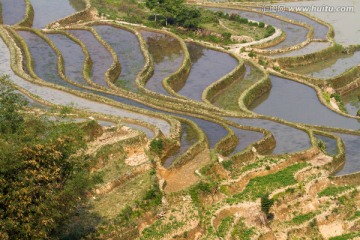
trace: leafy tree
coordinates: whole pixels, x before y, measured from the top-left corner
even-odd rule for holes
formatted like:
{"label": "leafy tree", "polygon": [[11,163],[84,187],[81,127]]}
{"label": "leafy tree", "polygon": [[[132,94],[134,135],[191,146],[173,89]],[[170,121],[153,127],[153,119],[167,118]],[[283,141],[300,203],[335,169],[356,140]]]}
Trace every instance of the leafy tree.
{"label": "leafy tree", "polygon": [[[69,215],[73,213],[78,203],[79,199],[92,184],[89,168],[90,164],[82,154],[73,155],[80,149],[85,147],[86,138],[81,124],[71,123],[58,123],[49,121],[45,118],[28,116],[22,110],[26,104],[25,100],[18,94],[8,87],[1,85],[0,92],[0,123],[1,127],[0,138],[0,239],[49,239],[51,232],[59,226]],[[11,122],[16,121],[16,126]]]}
{"label": "leafy tree", "polygon": [[176,16],[176,22],[177,24],[186,28],[194,29],[198,27],[200,23],[200,20],[201,14],[200,10],[194,7],[184,5],[180,7]]}
{"label": "leafy tree", "polygon": [[[5,134],[12,134],[16,132],[22,125],[24,121],[23,116],[18,112],[21,110],[27,105],[27,101],[20,95],[15,93],[12,88],[0,81],[0,133]],[[2,81],[6,77],[1,77]]]}
{"label": "leafy tree", "polygon": [[162,16],[165,17],[165,25],[169,24],[176,24],[183,27],[192,29],[197,28],[200,22],[201,13],[199,9],[185,5],[183,0],[147,0],[146,5],[149,9]]}
{"label": "leafy tree", "polygon": [[165,0],[146,0],[146,4],[145,2],[147,9],[148,7],[151,11],[152,10],[164,3]]}

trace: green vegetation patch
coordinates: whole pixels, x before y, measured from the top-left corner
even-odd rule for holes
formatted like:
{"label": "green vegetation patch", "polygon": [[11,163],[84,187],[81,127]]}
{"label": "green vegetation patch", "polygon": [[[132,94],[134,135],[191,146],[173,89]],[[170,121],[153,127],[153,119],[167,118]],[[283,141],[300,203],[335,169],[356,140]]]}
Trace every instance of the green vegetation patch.
{"label": "green vegetation patch", "polygon": [[91,0],[91,5],[97,8],[100,14],[104,14],[108,15],[110,19],[114,19],[119,18],[123,19],[126,21],[134,23],[144,23],[144,19],[147,19],[148,15],[146,11],[145,4],[135,0]]}
{"label": "green vegetation patch", "polygon": [[239,107],[238,100],[242,93],[257,82],[259,80],[263,77],[263,73],[257,68],[249,64],[250,70],[249,74],[246,75],[233,82],[233,83],[226,88],[211,101],[217,106],[222,108],[226,110],[235,111],[239,111]]}
{"label": "green vegetation patch", "polygon": [[228,216],[222,219],[220,224],[218,228],[217,234],[220,238],[224,238],[227,234],[234,220],[234,217],[232,216]]}
{"label": "green vegetation patch", "polygon": [[77,151],[85,148],[88,137],[81,127],[82,124],[51,121],[44,117],[28,115],[24,112],[27,102],[22,96],[16,93],[9,87],[0,83],[0,205],[1,233],[0,238],[7,239],[48,239],[51,233],[71,215],[75,212],[77,206],[88,190],[98,182],[90,174],[91,160]]}
{"label": "green vegetation patch", "polygon": [[330,186],[318,193],[318,197],[329,196],[336,196],[346,191],[355,188],[352,186]]}
{"label": "green vegetation patch", "polygon": [[354,219],[360,218],[360,211],[356,211],[353,216],[350,217],[349,220],[356,220]]}
{"label": "green vegetation patch", "polygon": [[249,200],[254,200],[262,197],[264,193],[273,191],[277,189],[298,183],[294,177],[294,174],[300,170],[308,165],[307,163],[299,163],[290,166],[285,169],[269,175],[258,177],[251,179],[243,192],[239,194],[234,195],[233,198],[226,200],[230,203],[233,203],[248,199]]}
{"label": "green vegetation patch", "polygon": [[160,239],[164,237],[174,231],[184,226],[184,222],[178,221],[175,219],[170,222],[165,224],[160,220],[158,220],[153,224],[142,232],[141,240],[156,239]]}
{"label": "green vegetation patch", "polygon": [[307,221],[308,221],[316,216],[317,212],[312,212],[305,214],[296,216],[291,220],[291,224],[298,225],[299,225]]}
{"label": "green vegetation patch", "polygon": [[356,232],[354,233],[350,233],[335,237],[330,238],[329,240],[342,240],[355,239],[353,238],[358,237],[360,236],[360,232]]}
{"label": "green vegetation patch", "polygon": [[235,225],[231,234],[232,239],[237,240],[250,240],[255,234],[255,232],[254,228],[247,228],[245,224],[243,219],[240,219],[238,223]]}

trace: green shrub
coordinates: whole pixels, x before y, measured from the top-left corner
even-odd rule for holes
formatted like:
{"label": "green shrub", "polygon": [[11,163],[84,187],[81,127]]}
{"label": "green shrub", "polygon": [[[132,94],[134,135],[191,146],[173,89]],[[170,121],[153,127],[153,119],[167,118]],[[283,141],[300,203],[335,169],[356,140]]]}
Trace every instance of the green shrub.
{"label": "green shrub", "polygon": [[264,194],[261,198],[261,210],[267,215],[265,216],[269,216],[269,213],[270,209],[274,203],[274,201],[273,200],[269,198],[269,194]]}
{"label": "green shrub", "polygon": [[226,40],[230,40],[232,35],[232,34],[228,32],[224,32],[223,34],[222,32],[222,37]]}
{"label": "green shrub", "polygon": [[295,216],[291,221],[292,223],[296,225],[299,225],[313,218],[314,216],[315,218],[316,212],[311,212],[306,214]]}
{"label": "green shrub", "polygon": [[278,72],[282,71],[281,70],[281,68],[277,66],[274,66],[273,69]]}
{"label": "green shrub", "polygon": [[220,224],[218,228],[217,234],[220,238],[224,238],[228,232],[234,220],[234,217],[232,216],[228,216],[222,219]]}
{"label": "green shrub", "polygon": [[319,197],[328,196],[335,196],[341,194],[341,193],[353,188],[353,186],[330,186],[320,192],[318,194]]}
{"label": "green shrub", "polygon": [[259,59],[259,64],[266,67],[268,64],[268,62],[263,59]]}
{"label": "green shrub", "polygon": [[353,232],[355,233],[350,233],[342,235],[335,237],[328,238],[331,240],[344,240],[355,239],[355,237],[359,237],[360,236],[360,232]]}
{"label": "green shrub", "polygon": [[341,102],[341,97],[338,93],[334,93],[330,95],[330,98],[334,98],[337,102]]}
{"label": "green shrub", "polygon": [[325,141],[319,140],[318,139],[317,144],[318,148],[322,151],[324,152],[326,149],[326,144],[323,142]]}
{"label": "green shrub", "polygon": [[163,140],[161,139],[153,139],[150,144],[150,150],[156,154],[159,155],[161,155],[164,149]]}
{"label": "green shrub", "polygon": [[250,21],[246,18],[240,18],[239,21],[239,23],[248,24],[249,22]]}
{"label": "green shrub", "polygon": [[232,165],[233,165],[233,161],[228,161],[230,160],[226,161],[223,161],[222,163],[223,167],[227,170],[230,170]]}
{"label": "green shrub", "polygon": [[247,55],[252,58],[256,57],[256,54],[252,51]]}
{"label": "green shrub", "polygon": [[275,32],[275,28],[273,26],[269,25],[266,27],[266,31],[265,38],[266,38],[273,35]]}

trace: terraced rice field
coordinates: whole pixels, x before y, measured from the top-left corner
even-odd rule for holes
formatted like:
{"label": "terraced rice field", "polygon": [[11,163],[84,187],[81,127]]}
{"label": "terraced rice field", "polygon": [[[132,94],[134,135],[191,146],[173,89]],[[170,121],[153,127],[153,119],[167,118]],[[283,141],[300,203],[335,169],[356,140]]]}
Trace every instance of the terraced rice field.
{"label": "terraced rice field", "polygon": [[[68,107],[71,113],[79,118],[86,116],[121,124],[131,137],[143,134],[144,142],[127,143],[123,138],[112,144],[121,144],[121,159],[115,150],[111,152],[100,171],[106,182],[96,188],[87,203],[102,217],[95,223],[91,222],[81,237],[93,237],[101,239],[213,239],[298,239],[305,238],[324,239],[349,234],[356,235],[360,228],[360,222],[356,216],[359,207],[360,151],[359,90],[359,46],[336,48],[332,26],[309,15],[294,12],[264,13],[258,5],[203,2],[200,7],[237,15],[281,29],[283,40],[270,39],[266,46],[234,44],[228,47],[179,37],[167,29],[157,29],[98,16],[88,1],[40,1],[36,0],[12,1],[2,0],[0,34],[0,74],[9,76],[9,83],[30,101],[30,108],[59,111]],[[153,198],[149,175],[154,178],[162,199],[145,211],[140,206],[141,202]],[[129,205],[136,212],[126,224],[116,220]],[[273,203],[266,213],[261,203],[266,195]],[[333,189],[351,186],[341,194]],[[330,196],[323,196],[326,189],[337,192]],[[109,150],[105,148],[98,152],[102,154]],[[196,1],[188,1],[195,6]]]}

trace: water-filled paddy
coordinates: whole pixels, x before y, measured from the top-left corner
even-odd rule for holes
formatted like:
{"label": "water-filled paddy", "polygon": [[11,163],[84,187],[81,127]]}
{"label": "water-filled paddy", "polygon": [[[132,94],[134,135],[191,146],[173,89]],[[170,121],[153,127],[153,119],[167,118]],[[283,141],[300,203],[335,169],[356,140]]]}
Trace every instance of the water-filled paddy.
{"label": "water-filled paddy", "polygon": [[[46,61],[46,69],[52,69],[52,73],[55,73],[54,77],[50,77],[43,73],[39,73],[43,79],[52,83],[58,84],[58,85],[71,88],[75,90],[96,94],[100,96],[106,97],[115,101],[123,103],[132,106],[138,107],[152,111],[159,112],[167,113],[167,112],[155,109],[135,101],[114,95],[99,92],[85,89],[72,85],[64,81],[57,75],[56,63],[54,53],[50,54],[53,60]],[[184,116],[179,114],[174,114],[174,115],[186,118],[192,120],[199,125],[199,126],[207,135],[210,147],[213,148],[216,144],[220,140],[228,134],[227,130],[222,126],[218,124],[201,119],[197,118]],[[139,119],[150,123],[157,120],[149,117],[143,117]],[[104,113],[105,110],[109,115],[114,108],[109,106],[100,112]],[[84,101],[84,103],[80,104],[74,101],[79,107],[84,107],[92,101]],[[49,45],[43,44],[44,46],[40,48],[40,50],[44,49],[49,50]],[[68,99],[76,98],[79,102],[81,98],[73,96]],[[69,104],[68,100],[64,100],[64,104]],[[35,39],[40,38],[33,34]],[[49,51],[45,54],[49,55]],[[39,65],[44,67],[44,64]],[[37,47],[33,49],[38,50]],[[123,110],[117,109],[121,112]],[[24,33],[28,34],[28,32],[24,32]],[[41,44],[36,46],[42,46]],[[99,104],[105,106],[105,104]],[[165,128],[166,131],[169,128]],[[34,52],[35,54],[38,52]],[[39,71],[41,71],[41,67]]]}
{"label": "water-filled paddy", "polygon": [[25,31],[18,31],[18,33],[25,41],[29,49],[34,64],[33,66],[35,72],[40,78],[44,80],[48,80],[56,84],[63,82],[63,80],[59,77],[57,69],[57,57],[55,52],[46,41],[37,35],[31,32]]}
{"label": "water-filled paddy", "polygon": [[100,85],[106,87],[108,86],[105,78],[105,74],[111,66],[113,62],[113,59],[111,54],[96,38],[90,31],[84,30],[70,30],[69,33],[81,40],[85,45],[87,49],[92,60],[91,80],[95,83]]}
{"label": "water-filled paddy", "polygon": [[300,56],[316,52],[320,51],[329,47],[330,47],[331,44],[328,42],[312,42],[310,43],[304,47],[297,50],[292,51],[284,53],[268,55],[268,57],[274,58],[285,57],[293,57]]}
{"label": "water-filled paddy", "polygon": [[147,128],[137,124],[129,123],[126,122],[122,122],[122,124],[133,129],[135,129],[145,133],[148,139],[150,139],[154,138],[155,135],[153,131]]}
{"label": "water-filled paddy", "polygon": [[260,132],[245,130],[234,127],[231,127],[232,130],[237,137],[239,141],[238,145],[236,147],[233,151],[231,155],[233,155],[240,152],[253,143],[259,141],[263,138],[264,138],[264,134]]}
{"label": "water-filled paddy", "polygon": [[351,68],[360,64],[360,51],[356,51],[355,53],[351,55],[343,54],[339,56],[335,57],[316,63],[309,65],[293,68],[289,68],[288,70],[299,74],[308,75],[317,78],[321,78],[325,80],[339,75]]}
{"label": "water-filled paddy", "polygon": [[202,101],[202,92],[211,84],[232,71],[238,64],[237,60],[228,54],[203,47],[203,46],[193,43],[189,43],[187,44],[191,59],[192,65],[189,75],[183,88],[178,91],[179,94],[194,100],[198,101]]}
{"label": "water-filled paddy", "polygon": [[152,76],[147,80],[145,87],[150,90],[164,95],[170,95],[164,88],[162,84],[162,80],[173,73],[181,66],[184,56],[181,46],[177,39],[173,38],[168,35],[160,33],[141,30],[140,32],[144,38],[148,46],[149,52],[151,56],[154,63],[154,72]]}
{"label": "water-filled paddy", "polygon": [[69,79],[81,84],[88,85],[88,83],[84,79],[82,72],[85,59],[85,56],[81,47],[76,43],[64,35],[62,34],[46,34],[55,45],[61,53],[64,61],[65,74]]}
{"label": "water-filled paddy", "polygon": [[[353,44],[360,44],[360,14],[357,12],[360,7],[360,1],[354,0],[316,0],[311,2],[311,6],[326,6],[333,7],[346,6],[350,6],[354,7],[354,11],[343,12],[321,11],[315,11],[308,13],[330,24],[334,27],[335,33],[335,41],[340,44],[347,46]],[[281,3],[281,5],[298,6],[309,6],[309,1],[297,1],[295,2]]]}
{"label": "water-filled paddy", "polygon": [[47,1],[41,0],[30,0],[34,10],[34,18],[33,27],[42,29],[48,24],[60,19],[68,16],[78,11],[80,7],[85,7],[84,1],[80,0],[77,1],[73,0],[45,0]]}
{"label": "water-filled paddy", "polygon": [[198,139],[197,140],[196,132],[194,132],[190,125],[187,124],[183,122],[181,124],[181,131],[180,144],[180,148],[175,152],[168,157],[166,159],[163,165],[163,166],[167,168],[171,166],[171,165],[177,157],[184,153],[194,144],[195,144]]}
{"label": "water-filled paddy", "polygon": [[94,26],[95,29],[99,34],[112,48],[116,52],[120,62],[121,66],[121,73],[117,79],[114,84],[121,88],[123,88],[132,91],[137,91],[135,81],[136,77],[143,67],[144,65],[144,58],[141,52],[139,42],[136,36],[132,33],[128,31],[123,30],[119,28],[103,25],[105,26]]}
{"label": "water-filled paddy", "polygon": [[336,175],[341,175],[354,173],[360,171],[360,153],[359,149],[360,143],[360,136],[349,135],[345,134],[339,134],[339,135],[342,139],[346,147],[345,148],[345,154],[346,158],[345,160],[345,164],[342,168],[342,169],[337,172]]}
{"label": "water-filled paddy", "polygon": [[320,23],[312,19],[298,13],[285,11],[279,11],[275,13],[276,15],[280,16],[302,23],[304,23],[310,26],[314,29],[314,34],[313,39],[327,39],[327,34],[329,30],[327,26]]}
{"label": "water-filled paddy", "polygon": [[319,125],[333,127],[356,130],[360,129],[360,123],[355,119],[348,118],[332,111],[325,106],[320,102],[314,89],[308,86],[296,82],[272,75],[270,75],[272,83],[272,89],[268,94],[260,99],[251,107],[254,112],[265,115],[278,117],[288,121],[314,125]]}
{"label": "water-filled paddy", "polygon": [[356,116],[358,111],[360,110],[360,89],[355,89],[357,90],[354,90],[350,93],[345,95],[341,98],[347,111],[350,115]]}
{"label": "water-filled paddy", "polygon": [[91,112],[95,112],[112,115],[120,117],[124,117],[136,119],[143,121],[145,121],[158,127],[165,135],[169,136],[170,132],[170,125],[165,121],[161,119],[156,118],[152,118],[148,116],[141,114],[124,110],[104,104],[88,100],[62,91],[28,82],[15,75],[10,66],[10,53],[5,43],[1,39],[0,44],[0,56],[2,56],[0,60],[0,72],[3,74],[9,75],[11,81],[21,87],[25,89],[31,93],[40,97],[46,101],[50,102],[54,104],[63,105],[73,105],[79,108],[85,109]]}
{"label": "water-filled paddy", "polygon": [[321,135],[315,134],[315,136],[318,140],[322,141],[325,145],[325,151],[328,155],[335,156],[338,152],[337,148],[337,144],[336,139],[328,137]]}
{"label": "water-filled paddy", "polygon": [[272,133],[275,138],[276,142],[276,147],[272,151],[273,154],[280,154],[296,152],[305,150],[311,147],[310,136],[305,132],[300,130],[286,125],[271,121],[267,120],[259,119],[252,119],[230,118],[226,118],[229,120],[237,123],[241,125],[256,127],[266,129]]}
{"label": "water-filled paddy", "polygon": [[14,25],[20,22],[24,18],[26,9],[26,5],[25,0],[2,0],[0,2],[2,9],[2,14],[3,24],[10,25]]}

